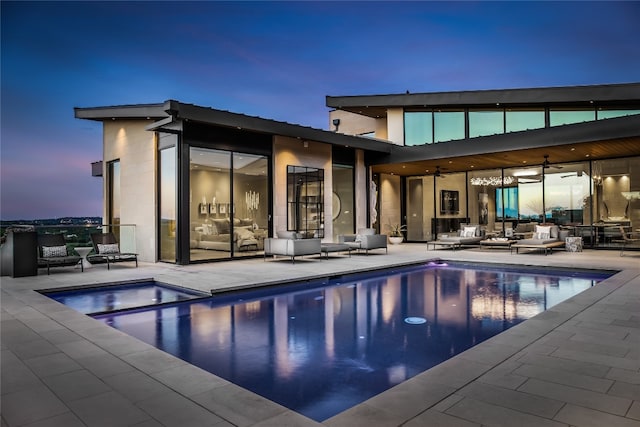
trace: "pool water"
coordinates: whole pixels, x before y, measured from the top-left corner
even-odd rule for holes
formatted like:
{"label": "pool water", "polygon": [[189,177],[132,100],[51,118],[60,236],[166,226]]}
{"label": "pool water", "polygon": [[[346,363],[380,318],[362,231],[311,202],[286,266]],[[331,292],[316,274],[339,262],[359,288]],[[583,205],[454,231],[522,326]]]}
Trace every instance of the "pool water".
{"label": "pool water", "polygon": [[41,292],[49,297],[78,311],[87,314],[95,314],[161,304],[188,300],[209,295],[196,291],[153,281],[138,282],[94,287],[75,288],[67,290]]}
{"label": "pool water", "polygon": [[542,271],[433,263],[429,265],[334,279],[321,284],[286,285],[277,289],[266,289],[94,316],[101,321],[193,364],[317,421],[323,421],[432,367],[594,285],[611,274]]}

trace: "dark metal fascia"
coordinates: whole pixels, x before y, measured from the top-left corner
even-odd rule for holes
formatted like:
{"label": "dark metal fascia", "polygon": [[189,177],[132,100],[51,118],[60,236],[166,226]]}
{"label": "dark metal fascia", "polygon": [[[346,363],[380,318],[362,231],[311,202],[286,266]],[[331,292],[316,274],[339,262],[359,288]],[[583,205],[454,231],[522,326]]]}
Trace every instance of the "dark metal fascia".
{"label": "dark metal fascia", "polygon": [[622,84],[559,87],[530,88],[445,92],[394,94],[378,95],[336,96],[326,96],[326,106],[333,108],[376,107],[460,106],[476,106],[483,105],[494,107],[498,104],[503,105],[542,105],[572,103],[590,103],[624,101],[640,101],[640,83],[626,83]]}
{"label": "dark metal fascia", "polygon": [[175,119],[196,121],[207,124],[288,137],[304,140],[314,141],[385,153],[390,153],[393,144],[369,138],[348,135],[300,125],[220,110],[172,101],[167,101],[165,105],[166,109],[173,114]]}
{"label": "dark metal fascia", "polygon": [[74,107],[74,114],[75,118],[101,121],[116,119],[158,119],[168,116],[163,108],[165,104],[139,104],[135,105],[110,106],[102,107],[90,107],[88,108]]}

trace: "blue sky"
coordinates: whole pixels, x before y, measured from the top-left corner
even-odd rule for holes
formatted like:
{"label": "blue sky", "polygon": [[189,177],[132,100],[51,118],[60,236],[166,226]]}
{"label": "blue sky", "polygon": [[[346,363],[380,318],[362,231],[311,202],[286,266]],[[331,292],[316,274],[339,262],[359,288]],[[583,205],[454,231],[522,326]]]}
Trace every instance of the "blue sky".
{"label": "blue sky", "polygon": [[72,108],[160,102],[170,99],[321,128],[329,128],[325,96],[468,90],[639,82],[640,78],[640,2],[169,2],[1,2],[0,218],[4,220],[101,215],[102,179],[91,177],[90,163],[102,159],[101,124],[75,119]]}

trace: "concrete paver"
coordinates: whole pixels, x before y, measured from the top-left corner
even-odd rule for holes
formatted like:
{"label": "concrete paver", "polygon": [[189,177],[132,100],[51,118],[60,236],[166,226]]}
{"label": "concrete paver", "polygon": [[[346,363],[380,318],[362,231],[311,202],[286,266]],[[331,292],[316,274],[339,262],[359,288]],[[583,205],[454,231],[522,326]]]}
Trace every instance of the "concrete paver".
{"label": "concrete paver", "polygon": [[[72,269],[58,269],[49,276],[1,279],[0,343],[2,368],[2,427],[60,425],[116,426],[131,425],[146,427],[169,425],[262,426],[355,426],[439,425],[444,426],[512,425],[640,426],[640,252],[631,252],[620,258],[617,251],[556,252],[552,255],[528,254],[511,255],[473,249],[427,251],[424,244],[403,244],[382,252],[323,260],[306,257],[293,264],[286,260],[257,259],[185,266],[141,263],[138,269],[123,265],[108,270],[97,267],[83,273]],[[320,424],[188,364],[45,297],[33,290],[151,278],[204,291],[248,287],[297,279],[323,277],[429,260],[435,258],[473,262],[618,270],[622,272],[603,283],[395,387]]]}

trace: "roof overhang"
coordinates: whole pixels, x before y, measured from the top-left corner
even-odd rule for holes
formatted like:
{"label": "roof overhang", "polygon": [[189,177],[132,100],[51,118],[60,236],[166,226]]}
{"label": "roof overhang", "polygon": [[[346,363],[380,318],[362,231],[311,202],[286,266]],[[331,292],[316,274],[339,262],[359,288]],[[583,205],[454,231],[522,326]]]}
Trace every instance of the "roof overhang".
{"label": "roof overhang", "polygon": [[340,109],[372,117],[386,117],[386,109],[395,107],[412,108],[463,107],[529,106],[536,105],[573,105],[596,106],[600,103],[615,103],[619,105],[637,105],[640,98],[640,83],[537,88],[467,91],[447,92],[391,94],[385,95],[335,96],[326,96],[326,105],[331,108]]}
{"label": "roof overhang", "polygon": [[169,100],[164,103],[164,110],[172,117],[172,122],[179,121],[191,121],[214,126],[218,126],[267,134],[284,136],[302,140],[315,141],[345,147],[355,148],[382,153],[390,153],[393,147],[391,143],[370,138],[347,135],[330,131],[284,122],[236,113]]}
{"label": "roof overhang", "polygon": [[121,119],[153,119],[157,121],[147,126],[147,130],[163,130],[174,132],[181,127],[182,122],[196,122],[210,125],[294,138],[302,140],[315,141],[345,147],[356,148],[379,153],[387,154],[391,152],[393,144],[372,138],[353,136],[305,126],[226,111],[169,100],[161,104],[148,104],[87,108],[74,108],[76,118],[101,121]]}

